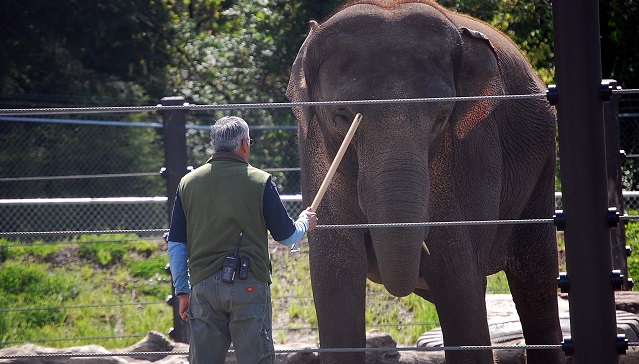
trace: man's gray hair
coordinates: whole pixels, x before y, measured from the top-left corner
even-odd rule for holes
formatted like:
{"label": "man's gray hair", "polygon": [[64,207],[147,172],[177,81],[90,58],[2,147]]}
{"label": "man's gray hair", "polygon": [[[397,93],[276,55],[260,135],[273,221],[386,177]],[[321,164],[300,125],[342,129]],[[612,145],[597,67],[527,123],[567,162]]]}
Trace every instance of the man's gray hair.
{"label": "man's gray hair", "polygon": [[211,142],[214,152],[226,151],[229,152],[235,151],[241,147],[243,139],[249,139],[249,128],[247,123],[242,118],[235,116],[225,116],[216,121],[216,122],[211,128]]}

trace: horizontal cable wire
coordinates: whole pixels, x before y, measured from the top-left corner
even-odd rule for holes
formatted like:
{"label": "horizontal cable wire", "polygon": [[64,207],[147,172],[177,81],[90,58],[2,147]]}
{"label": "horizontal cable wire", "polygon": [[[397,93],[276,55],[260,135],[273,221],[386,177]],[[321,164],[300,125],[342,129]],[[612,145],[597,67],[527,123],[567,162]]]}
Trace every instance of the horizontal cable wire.
{"label": "horizontal cable wire", "polygon": [[[373,228],[404,227],[424,227],[478,225],[503,225],[526,224],[537,224],[554,223],[554,218],[540,218],[538,219],[491,220],[450,221],[446,222],[397,223],[357,224],[341,225],[337,224],[333,225],[318,225],[315,229],[350,229]],[[150,233],[164,233],[169,231],[169,229],[130,229],[128,230],[97,230],[75,231],[41,231],[19,232],[0,232],[0,237],[5,236],[62,235],[99,234],[130,234],[139,233],[143,234]],[[626,220],[630,221],[639,220],[639,215],[631,216],[625,215],[620,217],[621,220]]]}
{"label": "horizontal cable wire", "polygon": [[159,233],[164,233],[169,231],[169,229],[161,228],[163,229],[136,229],[114,230],[93,230],[71,231],[42,231],[20,232],[0,232],[0,236],[38,236],[49,235],[62,236],[71,235],[94,234],[133,234],[138,233],[142,234]]}
{"label": "horizontal cable wire", "polygon": [[55,176],[24,177],[6,178],[0,178],[0,182],[7,182],[30,181],[60,180],[73,179],[84,179],[107,178],[134,177],[161,176],[159,172],[144,172],[140,173],[131,173],[109,174],[81,175]]}
{"label": "horizontal cable wire", "polygon": [[17,340],[0,342],[1,345],[11,344],[32,343],[62,342],[69,341],[80,341],[99,340],[118,339],[137,338],[146,336],[146,334],[132,334],[128,335],[124,335],[102,336],[89,337],[71,338],[49,339],[25,340]]}
{"label": "horizontal cable wire", "polygon": [[453,346],[431,347],[389,347],[367,348],[314,348],[302,349],[280,350],[275,350],[276,353],[292,353],[294,352],[307,353],[318,352],[316,353],[329,352],[371,352],[416,351],[424,351],[428,352],[443,351],[465,351],[488,350],[511,350],[516,349],[539,350],[543,350],[562,349],[560,344],[554,345],[497,345],[475,346]]}
{"label": "horizontal cable wire", "polygon": [[[48,339],[22,340],[13,340],[0,342],[0,345],[12,344],[33,343],[59,342],[74,341],[103,340],[141,337],[145,337],[147,334],[131,334],[129,335],[99,336],[89,337],[70,338]],[[439,325],[439,322],[423,322],[419,323],[388,324],[382,324],[366,325],[366,328],[389,327],[416,326],[426,326]],[[272,331],[318,331],[320,327],[314,326],[307,326],[303,327],[285,327],[281,328],[273,327]]]}
{"label": "horizontal cable wire", "polygon": [[[515,349],[538,350],[556,350],[561,349],[562,345],[500,345],[478,346],[454,346],[432,347],[389,347],[367,348],[315,348],[275,350],[275,354],[282,353],[325,353],[334,352],[338,353],[359,352],[387,352],[410,351],[435,352],[436,351],[466,351],[489,350],[511,350]],[[131,352],[109,353],[59,353],[39,354],[17,355],[10,355],[0,356],[0,359],[22,359],[46,357],[72,358],[73,357],[111,357],[134,356],[189,355],[188,351],[172,351],[170,352]],[[235,352],[235,350],[229,350],[230,353]]]}
{"label": "horizontal cable wire", "polygon": [[99,197],[95,198],[89,197],[67,198],[33,198],[11,199],[0,199],[0,205],[52,205],[73,205],[122,204],[131,204],[154,203],[166,203],[169,199],[164,196],[157,196],[155,197]]}
{"label": "horizontal cable wire", "polygon": [[172,355],[189,355],[188,351],[172,351],[170,352],[131,352],[109,353],[48,353],[36,354],[14,355],[6,355],[0,356],[0,359],[18,359],[41,358],[79,358],[102,357],[112,357],[135,356],[152,356],[165,355],[163,356]]}
{"label": "horizontal cable wire", "polygon": [[153,301],[151,302],[140,302],[118,303],[89,304],[80,305],[60,306],[37,307],[29,308],[16,308],[0,309],[0,312],[13,312],[36,311],[41,311],[63,309],[61,310],[87,308],[108,307],[132,306],[145,305],[166,304],[166,301]]}
{"label": "horizontal cable wire", "polygon": [[[70,240],[66,241],[56,241],[48,242],[28,243],[4,244],[0,244],[0,247],[12,248],[19,247],[35,247],[48,246],[71,245],[100,244],[121,243],[126,243],[140,241],[147,241],[154,238],[150,237],[144,238],[131,238],[127,239],[107,240],[99,240],[77,241]],[[158,236],[157,239],[161,239],[163,238]]]}
{"label": "horizontal cable wire", "polygon": [[[4,121],[17,122],[47,123],[62,124],[73,124],[80,125],[103,126],[132,127],[157,128],[164,128],[162,123],[135,122],[117,121],[94,120],[72,119],[46,118],[38,118],[19,116],[9,117],[11,116],[0,116],[0,122]],[[252,131],[275,130],[296,130],[298,125],[284,125],[280,126],[276,125],[252,125],[248,127]],[[184,129],[203,130],[210,130],[211,126],[209,125],[204,125],[186,124]]]}
{"label": "horizontal cable wire", "polygon": [[[473,96],[400,99],[367,100],[306,102],[272,103],[219,104],[207,105],[197,105],[186,103],[182,105],[166,106],[159,104],[155,106],[106,107],[44,108],[18,109],[0,109],[0,116],[27,115],[83,114],[111,113],[151,112],[173,110],[220,110],[243,109],[286,108],[305,106],[346,105],[379,104],[411,103],[434,102],[467,101],[494,100],[508,100],[542,98],[547,98],[547,93],[537,93],[539,94],[515,95]],[[632,94],[639,93],[639,89],[617,89],[612,91],[613,94]]]}
{"label": "horizontal cable wire", "polygon": [[101,126],[116,126],[133,127],[156,128],[164,128],[162,123],[137,122],[115,121],[94,120],[72,119],[42,118],[18,117],[6,117],[0,117],[0,121],[19,122],[45,123],[66,124]]}
{"label": "horizontal cable wire", "polygon": [[497,225],[520,224],[532,224],[553,223],[555,219],[549,218],[545,219],[534,219],[512,220],[503,220],[465,221],[433,222],[411,223],[385,223],[369,224],[331,225],[318,225],[316,229],[349,229],[372,228],[404,227],[423,227],[450,226],[473,225]]}
{"label": "horizontal cable wire", "polygon": [[168,106],[161,105],[151,106],[115,107],[96,107],[52,108],[12,109],[0,109],[0,116],[25,115],[87,114],[106,113],[117,113],[150,112],[174,110],[220,110],[243,109],[286,108],[305,106],[348,105],[383,104],[439,102],[464,101],[497,100],[532,99],[533,98],[547,98],[545,93],[538,94],[514,95],[475,96],[399,99],[367,100],[337,101],[319,101],[280,103],[261,103],[227,104],[198,105],[186,103],[182,105]]}
{"label": "horizontal cable wire", "polygon": [[[478,225],[502,224],[520,224],[543,223],[551,223],[555,220],[551,219],[508,220],[467,221],[447,222],[434,222],[412,223],[366,224],[338,225],[318,225],[317,229],[366,228],[395,227],[436,226]],[[168,232],[170,229],[142,229],[138,230],[99,230],[77,231],[43,231],[39,232],[35,231],[29,232],[0,232],[0,236],[20,236],[43,235],[68,235],[91,234],[114,234],[137,233],[151,233]]]}

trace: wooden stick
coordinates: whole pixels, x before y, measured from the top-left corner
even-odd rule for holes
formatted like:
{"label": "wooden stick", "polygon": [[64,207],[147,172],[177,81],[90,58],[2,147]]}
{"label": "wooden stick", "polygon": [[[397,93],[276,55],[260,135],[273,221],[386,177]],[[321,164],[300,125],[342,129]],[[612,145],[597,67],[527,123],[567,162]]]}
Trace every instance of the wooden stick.
{"label": "wooden stick", "polygon": [[362,116],[359,112],[355,117],[329,169],[320,187],[318,192],[313,201],[311,205],[312,211],[316,211],[327,189],[329,184],[333,177],[342,158],[345,153],[347,148],[351,141],[355,132],[358,127],[362,117]]}

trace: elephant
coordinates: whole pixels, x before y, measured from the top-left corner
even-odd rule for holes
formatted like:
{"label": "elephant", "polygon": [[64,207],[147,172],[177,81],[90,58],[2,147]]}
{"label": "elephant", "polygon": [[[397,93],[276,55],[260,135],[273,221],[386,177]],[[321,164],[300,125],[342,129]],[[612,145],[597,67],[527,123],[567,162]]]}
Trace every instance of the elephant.
{"label": "elephant", "polygon": [[[303,204],[309,207],[357,112],[364,116],[317,211],[323,225],[378,224],[382,226],[344,229],[320,228],[309,234],[310,274],[322,348],[365,348],[365,309],[366,279],[383,285],[390,294],[401,298],[413,293],[435,304],[440,320],[445,346],[490,345],[485,298],[487,276],[504,270],[522,325],[527,345],[560,344],[562,340],[557,304],[558,257],[555,227],[551,224],[524,224],[427,225],[423,222],[481,221],[550,218],[554,212],[556,115],[544,97],[498,97],[466,100],[453,97],[478,96],[531,95],[545,92],[544,86],[519,48],[500,31],[474,18],[450,11],[430,0],[398,1],[366,0],[347,5],[321,24],[311,20],[310,29],[293,64],[286,94],[291,101],[298,126]],[[446,363],[493,363],[492,350],[446,351]],[[558,363],[566,360],[559,348],[527,351],[528,363]],[[364,363],[365,354],[361,352],[321,352],[322,363]],[[374,100],[419,99],[442,98],[433,102],[370,102]],[[325,101],[362,101],[366,103],[329,103]]]}

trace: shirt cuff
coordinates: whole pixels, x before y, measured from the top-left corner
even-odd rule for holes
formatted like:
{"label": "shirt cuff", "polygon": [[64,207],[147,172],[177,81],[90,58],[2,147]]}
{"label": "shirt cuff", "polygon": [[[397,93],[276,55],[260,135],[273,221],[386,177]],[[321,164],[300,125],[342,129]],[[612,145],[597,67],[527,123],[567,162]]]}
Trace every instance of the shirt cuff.
{"label": "shirt cuff", "polygon": [[299,217],[295,223],[294,222],[295,230],[293,234],[288,238],[282,241],[277,241],[286,246],[291,246],[291,249],[296,249],[299,242],[303,237],[309,227],[309,223],[306,217]]}
{"label": "shirt cuff", "polygon": [[168,241],[168,245],[169,261],[171,274],[176,295],[181,294],[189,294],[190,290],[188,266],[188,252],[186,244],[179,242]]}

